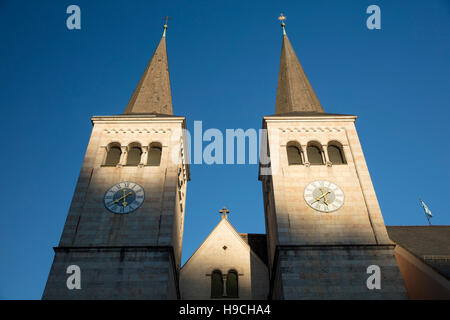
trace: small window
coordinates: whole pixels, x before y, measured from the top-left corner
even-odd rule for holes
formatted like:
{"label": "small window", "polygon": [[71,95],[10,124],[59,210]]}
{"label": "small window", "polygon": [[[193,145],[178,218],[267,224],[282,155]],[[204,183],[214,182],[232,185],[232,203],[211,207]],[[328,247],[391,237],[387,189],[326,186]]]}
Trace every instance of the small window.
{"label": "small window", "polygon": [[148,163],[146,163],[150,166],[159,166],[161,161],[162,149],[163,148],[159,145],[151,145],[149,150],[148,159]]}
{"label": "small window", "polygon": [[307,150],[308,160],[311,165],[323,165],[323,160],[321,150],[319,147],[312,145],[311,145],[307,147]]}
{"label": "small window", "polygon": [[333,145],[329,145],[327,149],[329,159],[333,165],[345,164],[346,163],[344,158],[343,155],[342,149],[340,147]]}
{"label": "small window", "polygon": [[227,298],[238,298],[238,275],[236,271],[229,271],[227,277],[226,284],[226,288]]}
{"label": "small window", "polygon": [[104,166],[115,166],[119,163],[122,152],[121,153],[121,148],[118,146],[112,146],[108,150]]}
{"label": "small window", "polygon": [[302,163],[301,153],[299,148],[297,146],[291,145],[289,146],[287,146],[287,150],[288,164],[291,165],[301,165]]}
{"label": "small window", "polygon": [[213,272],[211,276],[211,298],[222,298],[223,296],[223,284],[222,273],[218,270],[213,271]]}
{"label": "small window", "polygon": [[128,153],[127,161],[127,165],[129,166],[135,166],[139,165],[141,159],[142,151],[140,147],[133,147],[131,148],[130,149]]}

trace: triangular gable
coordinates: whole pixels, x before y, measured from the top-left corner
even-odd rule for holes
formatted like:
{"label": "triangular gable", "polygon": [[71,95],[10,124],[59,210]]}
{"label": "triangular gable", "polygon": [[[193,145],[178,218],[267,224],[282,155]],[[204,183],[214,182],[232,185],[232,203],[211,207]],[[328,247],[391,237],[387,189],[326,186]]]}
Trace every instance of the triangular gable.
{"label": "triangular gable", "polygon": [[245,249],[263,265],[266,265],[261,259],[242,238],[240,235],[230,222],[226,218],[222,218],[222,219],[216,226],[209,234],[202,243],[191,256],[182,267],[181,269],[185,268],[198,254],[205,246],[209,241],[218,231],[220,227],[224,227],[228,231],[230,232],[231,236],[237,240]]}

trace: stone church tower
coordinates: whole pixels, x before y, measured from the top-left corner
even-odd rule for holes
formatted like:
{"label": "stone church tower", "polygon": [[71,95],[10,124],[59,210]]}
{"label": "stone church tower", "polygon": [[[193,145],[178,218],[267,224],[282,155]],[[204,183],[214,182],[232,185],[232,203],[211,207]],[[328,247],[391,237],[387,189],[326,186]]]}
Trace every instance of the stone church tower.
{"label": "stone church tower", "polygon": [[[184,135],[185,118],[173,115],[165,37],[167,26],[165,24],[163,36],[123,114],[112,116],[96,116],[92,118],[93,129],[68,215],[58,247],[54,248],[55,256],[42,299],[180,299],[178,275],[180,266],[183,232],[186,185],[190,178]],[[79,267],[81,277],[80,288],[69,289],[67,283],[72,271],[68,267],[73,265]]]}
{"label": "stone church tower", "polygon": [[[275,114],[263,118],[263,129],[267,129],[267,140],[262,146],[270,157],[270,162],[262,160],[259,176],[263,190],[270,273],[270,286],[269,299],[401,299],[407,297],[399,270],[393,253],[394,245],[389,239],[355,127],[356,116],[325,113],[311,86],[286,34],[283,22],[283,37]],[[378,266],[381,277],[381,289],[369,289],[366,284],[367,280]]]}

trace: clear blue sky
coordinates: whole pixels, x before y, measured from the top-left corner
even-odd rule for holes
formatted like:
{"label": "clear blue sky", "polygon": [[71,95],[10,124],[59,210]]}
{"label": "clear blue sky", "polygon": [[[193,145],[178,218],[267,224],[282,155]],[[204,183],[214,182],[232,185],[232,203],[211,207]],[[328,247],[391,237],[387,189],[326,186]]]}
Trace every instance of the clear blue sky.
{"label": "clear blue sky", "polygon": [[[91,131],[90,116],[122,113],[161,36],[163,16],[171,15],[167,39],[174,110],[177,115],[186,115],[190,129],[194,120],[203,120],[203,128],[260,128],[263,115],[274,113],[277,80],[282,36],[277,16],[283,11],[287,17],[287,32],[301,62],[325,110],[332,113],[358,114],[357,127],[386,225],[424,225],[427,221],[417,199],[422,197],[435,215],[433,224],[450,224],[448,205],[450,194],[449,144],[450,4],[446,0],[410,1],[112,1],[24,1],[0,0],[0,91],[2,150],[0,158],[3,182],[0,187],[2,198],[0,233],[0,299],[40,299],[53,258],[52,247],[58,244]],[[261,188],[256,165],[191,165],[192,180],[188,186],[183,254],[184,263],[219,221],[218,209],[225,205],[231,209],[231,221],[239,232],[265,233]],[[72,4],[80,5],[82,13],[82,31],[69,31],[66,27],[66,7]],[[366,27],[366,8],[372,4],[380,5],[382,15],[382,30],[369,31]]]}

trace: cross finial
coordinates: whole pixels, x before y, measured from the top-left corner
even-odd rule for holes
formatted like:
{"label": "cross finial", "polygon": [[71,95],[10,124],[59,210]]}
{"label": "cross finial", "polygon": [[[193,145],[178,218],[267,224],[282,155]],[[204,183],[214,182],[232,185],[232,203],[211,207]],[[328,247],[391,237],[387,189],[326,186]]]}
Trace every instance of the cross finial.
{"label": "cross finial", "polygon": [[227,219],[228,217],[228,213],[230,212],[226,207],[222,207],[224,208],[218,211],[222,214],[222,219]]}
{"label": "cross finial", "polygon": [[283,32],[283,35],[286,35],[285,26],[285,22],[283,21],[287,19],[287,18],[282,12],[278,18],[279,21],[280,19]]}
{"label": "cross finial", "polygon": [[171,17],[167,16],[164,18],[165,20],[164,28],[163,37],[167,36],[166,35],[166,31],[168,28],[168,20],[172,19]]}

